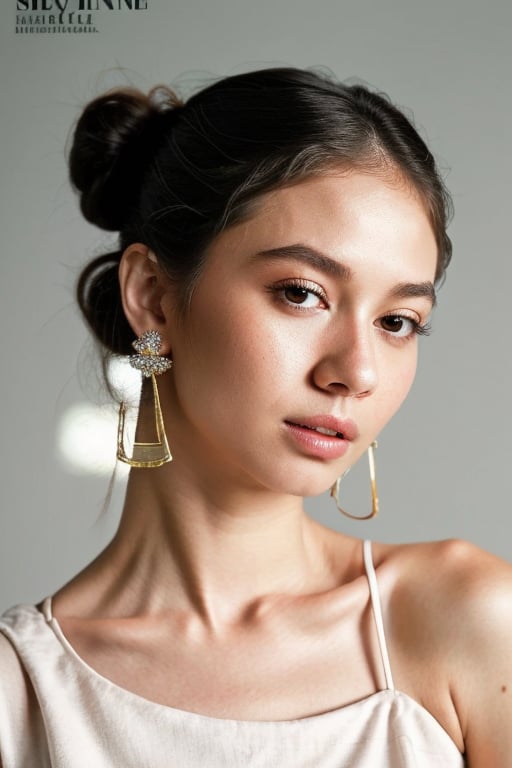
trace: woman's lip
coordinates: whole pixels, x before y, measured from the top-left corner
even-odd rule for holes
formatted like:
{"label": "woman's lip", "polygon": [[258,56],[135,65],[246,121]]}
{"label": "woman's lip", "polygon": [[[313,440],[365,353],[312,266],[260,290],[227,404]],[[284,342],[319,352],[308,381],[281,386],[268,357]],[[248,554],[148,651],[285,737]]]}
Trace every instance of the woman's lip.
{"label": "woman's lip", "polygon": [[[315,458],[328,459],[335,459],[340,458],[347,452],[349,445],[349,438],[344,435],[342,437],[327,435],[316,431],[308,425],[298,424],[287,420],[285,424],[288,434],[301,451]],[[336,428],[326,426],[322,423],[320,426],[333,430]]]}
{"label": "woman's lip", "polygon": [[[358,430],[356,424],[350,419],[340,419],[334,416],[327,414],[322,415],[299,417],[285,420],[290,426],[304,427],[312,431],[319,428],[328,430],[337,433],[337,435],[342,435],[345,440],[352,441],[358,437]],[[334,439],[340,440],[339,436]],[[320,435],[323,433],[315,433]]]}

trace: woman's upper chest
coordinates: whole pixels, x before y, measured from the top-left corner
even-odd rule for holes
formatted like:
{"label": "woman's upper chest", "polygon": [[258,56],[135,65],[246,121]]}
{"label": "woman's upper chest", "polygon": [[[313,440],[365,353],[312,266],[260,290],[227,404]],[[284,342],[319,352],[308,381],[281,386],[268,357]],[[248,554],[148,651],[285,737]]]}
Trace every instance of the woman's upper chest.
{"label": "woman's upper chest", "polygon": [[158,703],[215,717],[248,720],[285,720],[308,716],[335,709],[365,697],[384,687],[366,586],[362,578],[356,583],[332,593],[298,598],[278,597],[261,601],[246,611],[237,622],[214,628],[206,626],[194,616],[171,611],[165,617],[112,620],[59,620],[63,633],[78,655],[93,669],[119,686]]}

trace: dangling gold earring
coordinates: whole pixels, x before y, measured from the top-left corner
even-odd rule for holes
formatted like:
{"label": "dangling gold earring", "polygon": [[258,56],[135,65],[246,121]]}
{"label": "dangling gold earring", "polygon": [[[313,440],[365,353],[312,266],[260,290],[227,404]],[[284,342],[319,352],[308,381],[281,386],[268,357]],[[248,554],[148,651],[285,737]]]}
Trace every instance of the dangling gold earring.
{"label": "dangling gold earring", "polygon": [[368,448],[368,455],[370,478],[372,501],[372,510],[368,515],[362,516],[353,515],[342,508],[339,502],[339,487],[343,476],[347,474],[348,470],[342,476],[337,478],[330,491],[330,495],[335,499],[336,505],[339,511],[346,516],[352,519],[359,520],[366,520],[374,518],[378,514],[379,508],[379,500],[376,486],[374,449],[377,449],[377,441],[373,441]]}
{"label": "dangling gold earring", "polygon": [[129,356],[129,362],[132,367],[140,371],[145,378],[151,378],[153,393],[153,400],[157,441],[149,443],[134,442],[132,457],[128,457],[124,448],[124,433],[126,406],[123,401],[120,406],[119,415],[117,450],[117,458],[133,467],[140,468],[147,468],[158,467],[173,460],[168,445],[160,402],[156,377],[171,368],[173,362],[169,358],[159,355],[162,341],[161,334],[153,329],[142,334],[138,339],[133,342],[133,346],[139,354]]}

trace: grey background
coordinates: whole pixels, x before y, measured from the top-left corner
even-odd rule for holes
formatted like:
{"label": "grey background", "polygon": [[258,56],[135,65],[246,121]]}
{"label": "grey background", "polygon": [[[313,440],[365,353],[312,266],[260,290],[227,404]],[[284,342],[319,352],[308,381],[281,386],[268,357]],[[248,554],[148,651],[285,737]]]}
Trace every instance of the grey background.
{"label": "grey background", "polygon": [[[505,558],[512,559],[510,531],[510,385],[511,381],[510,298],[512,271],[510,256],[511,101],[510,96],[512,8],[506,1],[436,0],[420,3],[409,0],[261,0],[249,3],[244,0],[148,0],[148,11],[97,12],[99,35],[14,35],[15,0],[4,0],[0,10],[1,134],[0,149],[1,327],[1,475],[0,610],[15,602],[33,602],[56,589],[95,555],[114,532],[122,501],[123,482],[116,483],[110,510],[100,516],[109,477],[72,474],[57,455],[56,437],[59,421],[70,406],[83,401],[104,402],[94,357],[73,301],[73,286],[80,264],[112,241],[82,221],[68,184],[64,150],[69,130],[80,106],[107,86],[129,81],[146,88],[158,82],[181,83],[184,91],[208,78],[268,65],[327,66],[340,78],[356,77],[388,92],[394,101],[410,110],[445,171],[457,212],[451,228],[455,254],[434,320],[434,335],[421,341],[420,367],[415,387],[403,409],[381,436],[378,463],[381,516],[370,523],[353,523],[341,517],[327,496],[308,501],[308,509],[323,522],[348,532],[388,541],[457,537],[469,539]],[[346,478],[345,505],[354,513],[366,513],[370,498],[365,466],[359,466]]]}

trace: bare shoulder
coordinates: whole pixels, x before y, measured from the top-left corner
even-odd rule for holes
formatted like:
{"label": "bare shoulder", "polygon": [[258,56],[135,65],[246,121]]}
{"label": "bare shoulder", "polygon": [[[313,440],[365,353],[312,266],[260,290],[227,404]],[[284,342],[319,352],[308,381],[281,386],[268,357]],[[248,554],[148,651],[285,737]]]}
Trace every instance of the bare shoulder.
{"label": "bare shoulder", "polygon": [[378,545],[376,555],[377,564],[381,564],[384,585],[387,589],[390,610],[401,625],[404,613],[412,620],[408,624],[416,624],[429,642],[441,645],[445,654],[447,646],[460,650],[463,646],[468,654],[486,648],[504,636],[512,642],[512,565],[466,541],[453,539],[444,541],[394,546]]}
{"label": "bare shoulder", "polygon": [[497,611],[495,616],[498,622],[507,617],[508,610],[503,618],[500,612],[501,600],[510,600],[512,593],[512,565],[498,557],[464,540],[452,539],[441,541],[399,545],[376,545],[376,564],[381,565],[384,577],[401,596],[417,599],[427,611],[442,611],[448,604],[452,607],[455,600],[459,611],[465,611],[469,620],[475,618],[475,609],[479,607],[487,612]]}
{"label": "bare shoulder", "polygon": [[512,589],[512,565],[466,541],[450,540],[440,542],[377,548],[387,589],[390,621],[399,659],[413,659],[410,667],[404,660],[403,669],[427,667],[430,686],[434,683],[439,691],[446,693],[453,705],[471,766],[507,766],[512,752]]}
{"label": "bare shoulder", "polygon": [[467,542],[456,540],[442,543],[439,547],[441,559],[446,561],[440,564],[440,577],[450,599],[456,599],[459,613],[465,617],[466,629],[471,629],[479,635],[487,637],[501,630],[512,629],[512,565],[498,557]]}

